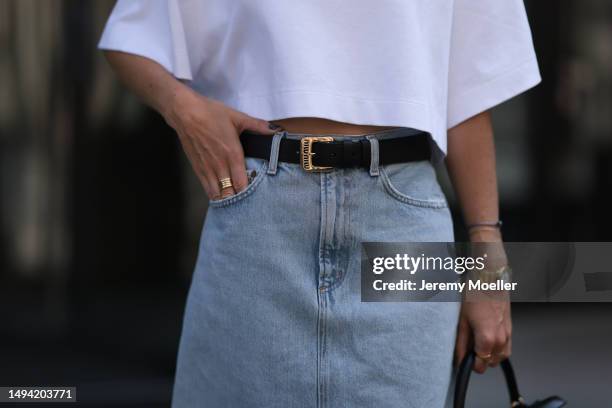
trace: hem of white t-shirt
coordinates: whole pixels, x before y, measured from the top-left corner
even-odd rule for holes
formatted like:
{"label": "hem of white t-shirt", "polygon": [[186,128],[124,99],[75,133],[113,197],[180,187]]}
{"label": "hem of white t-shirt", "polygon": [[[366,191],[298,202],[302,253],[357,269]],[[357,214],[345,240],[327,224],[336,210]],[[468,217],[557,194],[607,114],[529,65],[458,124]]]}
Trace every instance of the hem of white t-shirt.
{"label": "hem of white t-shirt", "polygon": [[224,99],[226,104],[235,109],[257,118],[270,121],[293,117],[314,117],[361,125],[409,127],[430,133],[440,148],[444,150],[447,142],[439,137],[445,138],[446,134],[435,130],[432,125],[432,109],[425,103],[409,100],[372,99],[322,90],[300,89],[289,89],[254,95],[244,94],[230,98]]}
{"label": "hem of white t-shirt", "polygon": [[[449,129],[476,115],[494,107],[524,92],[540,83],[542,79],[539,72],[537,59],[534,57],[528,59],[499,75],[495,76],[464,92],[460,95],[455,97],[455,105],[451,106],[449,101],[448,111],[455,111],[461,113],[447,119],[447,128]],[[461,107],[456,106],[460,102]]]}

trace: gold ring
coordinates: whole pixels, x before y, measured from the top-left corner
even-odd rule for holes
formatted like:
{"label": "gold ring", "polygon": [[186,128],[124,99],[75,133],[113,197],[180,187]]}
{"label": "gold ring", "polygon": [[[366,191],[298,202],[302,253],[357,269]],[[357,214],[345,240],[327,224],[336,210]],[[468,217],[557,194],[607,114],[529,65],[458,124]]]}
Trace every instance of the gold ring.
{"label": "gold ring", "polygon": [[492,355],[493,354],[489,353],[485,355],[484,356],[477,353],[476,352],[477,357],[478,357],[485,361],[489,361],[491,359]]}
{"label": "gold ring", "polygon": [[232,180],[231,182],[231,178],[224,178],[219,180],[219,184],[222,190],[223,189],[229,188],[233,187]]}

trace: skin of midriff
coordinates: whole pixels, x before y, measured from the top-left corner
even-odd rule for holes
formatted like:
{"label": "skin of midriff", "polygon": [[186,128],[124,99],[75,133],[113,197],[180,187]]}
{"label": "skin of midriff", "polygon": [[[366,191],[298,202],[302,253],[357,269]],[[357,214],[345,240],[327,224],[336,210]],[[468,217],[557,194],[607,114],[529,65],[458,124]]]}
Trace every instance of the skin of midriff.
{"label": "skin of midriff", "polygon": [[320,134],[327,134],[358,135],[368,134],[389,129],[396,128],[396,126],[385,126],[361,125],[335,121],[323,118],[309,117],[295,117],[269,121],[279,126],[288,132],[293,133]]}

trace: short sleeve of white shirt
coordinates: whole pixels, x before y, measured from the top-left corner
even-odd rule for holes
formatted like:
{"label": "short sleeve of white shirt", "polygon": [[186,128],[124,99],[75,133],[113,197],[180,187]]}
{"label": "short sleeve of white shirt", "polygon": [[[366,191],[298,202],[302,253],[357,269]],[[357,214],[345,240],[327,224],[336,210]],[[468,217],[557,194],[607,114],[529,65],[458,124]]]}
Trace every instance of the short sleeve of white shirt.
{"label": "short sleeve of white shirt", "polygon": [[107,22],[98,45],[100,49],[120,51],[148,58],[158,63],[178,79],[193,80],[181,14],[177,0],[118,0]]}
{"label": "short sleeve of white shirt", "polygon": [[451,128],[471,117],[505,101],[534,86],[541,81],[539,70],[523,0],[455,0],[453,15],[449,67],[447,117],[447,128]]}

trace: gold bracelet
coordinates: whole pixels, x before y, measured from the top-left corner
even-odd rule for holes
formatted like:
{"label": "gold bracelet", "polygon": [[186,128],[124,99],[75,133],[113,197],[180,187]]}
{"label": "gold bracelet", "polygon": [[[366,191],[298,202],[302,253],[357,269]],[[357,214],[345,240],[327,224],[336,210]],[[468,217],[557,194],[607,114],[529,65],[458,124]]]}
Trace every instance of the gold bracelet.
{"label": "gold bracelet", "polygon": [[476,279],[483,283],[493,283],[499,280],[503,280],[507,282],[511,281],[512,274],[512,270],[509,265],[505,265],[492,271],[487,269],[479,270],[472,269],[469,274],[471,279]]}

